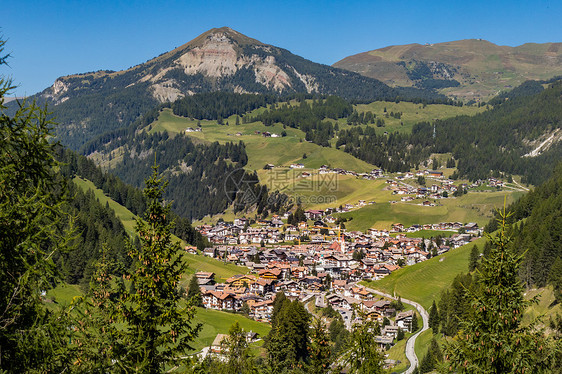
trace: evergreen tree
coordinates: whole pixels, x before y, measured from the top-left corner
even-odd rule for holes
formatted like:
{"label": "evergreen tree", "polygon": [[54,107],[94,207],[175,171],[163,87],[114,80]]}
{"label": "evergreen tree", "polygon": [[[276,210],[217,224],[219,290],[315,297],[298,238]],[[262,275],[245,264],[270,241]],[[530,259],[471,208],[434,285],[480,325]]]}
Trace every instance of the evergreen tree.
{"label": "evergreen tree", "polygon": [[140,249],[129,243],[129,254],[135,262],[133,268],[125,277],[130,284],[129,288],[121,286],[120,293],[122,298],[120,305],[121,315],[118,321],[124,324],[123,343],[126,348],[119,359],[120,365],[127,371],[139,371],[153,373],[161,372],[166,365],[177,364],[177,359],[193,348],[190,345],[201,329],[201,325],[191,325],[196,311],[191,302],[185,302],[178,292],[178,285],[182,275],[186,272],[187,265],[183,258],[180,243],[172,241],[171,230],[173,224],[169,220],[170,207],[161,203],[165,185],[163,179],[157,175],[157,167],[154,167],[152,176],[146,180],[146,187],[143,192],[147,199],[148,207],[143,220],[137,219],[136,230],[141,242]]}
{"label": "evergreen tree", "polygon": [[428,322],[429,326],[432,330],[433,334],[438,334],[440,321],[439,314],[435,301],[433,301],[432,305],[429,312],[429,320]]}
{"label": "evergreen tree", "polygon": [[345,366],[349,369],[348,373],[353,374],[372,374],[383,373],[382,364],[382,357],[378,349],[375,340],[375,336],[380,333],[379,325],[366,317],[365,313],[358,309],[355,310],[362,322],[354,324],[350,335],[348,347],[341,358]]}
{"label": "evergreen tree", "polygon": [[553,264],[549,273],[549,283],[553,285],[555,297],[557,303],[562,303],[562,257],[557,257]]}
{"label": "evergreen tree", "polygon": [[288,300],[284,300],[281,304],[275,319],[275,327],[272,323],[272,329],[267,341],[268,363],[273,373],[281,373],[287,370],[291,370],[304,367],[308,358],[308,335],[310,315],[304,308],[303,304],[296,300],[292,302]]}
{"label": "evergreen tree", "polygon": [[196,275],[192,276],[189,284],[187,293],[187,297],[194,306],[203,307],[201,291]]}
{"label": "evergreen tree", "polygon": [[[119,312],[117,302],[119,295],[115,293],[116,288],[112,284],[111,268],[116,266],[109,261],[106,256],[108,249],[104,244],[101,258],[96,263],[88,294],[73,302],[71,315],[74,321],[74,331],[70,347],[75,356],[74,363],[70,370],[77,373],[90,372],[114,372],[117,361],[126,347],[122,344],[120,331],[114,321]],[[112,281],[123,283],[123,278],[117,278]]]}
{"label": "evergreen tree", "polygon": [[438,159],[434,157],[432,161],[432,167],[435,171],[436,170],[438,169],[440,165]]}
{"label": "evergreen tree", "polygon": [[222,344],[223,350],[226,354],[226,362],[225,373],[248,374],[255,372],[255,365],[249,349],[246,333],[240,326],[238,322],[235,322],[231,327],[227,338],[223,340]]}
{"label": "evergreen tree", "polygon": [[475,270],[478,264],[480,253],[477,246],[475,244],[472,248],[470,255],[469,262],[469,272],[471,272]]}
{"label": "evergreen tree", "polygon": [[413,332],[417,331],[419,327],[418,322],[418,318],[416,313],[415,312],[412,318],[411,325],[411,332]]}
{"label": "evergreen tree", "polygon": [[333,343],[332,350],[332,356],[335,360],[338,356],[339,358],[339,353],[343,350],[347,342],[349,334],[349,331],[345,327],[341,315],[338,314],[330,324],[328,329],[329,333],[330,339]]}
{"label": "evergreen tree", "polygon": [[461,328],[455,340],[446,346],[449,369],[461,373],[545,373],[551,371],[555,352],[550,341],[533,325],[522,325],[523,314],[530,302],[525,300],[523,293],[523,286],[518,276],[518,272],[522,257],[508,248],[509,238],[507,232],[506,220],[508,216],[504,211],[501,216],[500,230],[497,236],[489,238],[492,244],[489,256],[482,259],[480,275],[477,281],[480,286],[475,293],[468,290],[473,314],[461,322]]}
{"label": "evergreen tree", "polygon": [[[13,116],[5,114],[4,98],[12,88],[10,81],[0,77],[0,371],[13,373],[34,372],[62,372],[67,363],[68,324],[65,314],[47,310],[42,294],[55,286],[61,280],[53,258],[67,249],[69,236],[60,230],[66,220],[61,207],[64,185],[55,173],[54,146],[48,141],[52,136],[52,124],[45,110],[40,109],[35,103],[20,102]],[[4,65],[8,56],[3,54],[5,41],[0,40],[0,66]]]}
{"label": "evergreen tree", "polygon": [[331,350],[329,342],[329,338],[324,324],[321,319],[315,319],[310,333],[310,342],[308,347],[309,353],[309,363],[307,371],[313,374],[323,374],[329,372],[331,357]]}
{"label": "evergreen tree", "polygon": [[443,361],[443,354],[434,336],[431,341],[428,350],[426,354],[422,360],[419,369],[419,373],[425,373],[430,372],[437,368],[439,364]]}
{"label": "evergreen tree", "polygon": [[289,302],[284,293],[284,292],[280,291],[276,293],[275,298],[273,304],[273,310],[271,320],[272,330],[270,330],[270,337],[271,335],[274,327],[276,326],[277,322],[277,318],[285,302]]}
{"label": "evergreen tree", "polygon": [[397,337],[397,341],[400,341],[404,339],[405,338],[405,334],[403,330],[400,327],[398,330]]}

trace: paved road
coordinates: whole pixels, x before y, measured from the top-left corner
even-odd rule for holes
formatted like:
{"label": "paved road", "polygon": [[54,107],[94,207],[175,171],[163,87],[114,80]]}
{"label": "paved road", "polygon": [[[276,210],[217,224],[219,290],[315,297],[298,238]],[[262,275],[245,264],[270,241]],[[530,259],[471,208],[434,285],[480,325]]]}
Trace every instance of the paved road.
{"label": "paved road", "polygon": [[[413,301],[406,299],[402,298],[401,302],[409,304],[415,307],[422,317],[423,325],[422,329],[415,334],[411,336],[408,340],[406,344],[406,356],[410,363],[410,367],[403,373],[408,374],[413,373],[414,369],[419,365],[419,361],[416,355],[414,350],[415,342],[418,336],[423,332],[429,328],[428,324],[429,316],[426,310],[419,304]],[[398,298],[389,294],[376,290],[370,288],[366,288],[369,292],[373,293],[389,298],[396,300]]]}

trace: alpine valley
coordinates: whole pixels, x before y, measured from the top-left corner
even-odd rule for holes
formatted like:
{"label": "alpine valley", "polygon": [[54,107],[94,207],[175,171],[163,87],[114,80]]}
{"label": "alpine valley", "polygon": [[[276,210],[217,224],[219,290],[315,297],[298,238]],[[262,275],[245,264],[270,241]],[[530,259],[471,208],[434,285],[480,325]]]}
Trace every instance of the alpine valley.
{"label": "alpine valley", "polygon": [[0,80],[0,372],[46,372],[327,373],[526,372],[561,373],[562,364],[562,77],[562,43],[551,43],[504,47],[479,39],[424,45],[391,46],[350,56],[330,66],[316,63],[223,26],[208,31],[176,49],[123,71],[102,70],[59,77],[50,87],[24,100],[4,100],[10,84]]}

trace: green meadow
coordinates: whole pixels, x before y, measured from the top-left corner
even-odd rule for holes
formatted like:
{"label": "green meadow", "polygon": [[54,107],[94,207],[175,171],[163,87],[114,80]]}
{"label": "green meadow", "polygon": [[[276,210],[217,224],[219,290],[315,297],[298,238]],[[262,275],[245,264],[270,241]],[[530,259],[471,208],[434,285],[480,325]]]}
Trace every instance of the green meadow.
{"label": "green meadow", "polygon": [[[361,172],[370,171],[375,167],[344,152],[333,148],[322,147],[304,140],[305,134],[300,130],[288,127],[284,129],[282,124],[276,124],[272,126],[266,126],[259,122],[254,122],[246,124],[235,125],[235,115],[223,120],[230,125],[219,125],[216,121],[196,120],[175,116],[170,109],[163,109],[157,121],[150,125],[150,132],[166,131],[172,134],[183,132],[189,127],[195,128],[199,122],[203,131],[186,133],[195,141],[224,143],[244,141],[249,160],[247,168],[253,170],[260,170],[268,163],[278,166],[288,166],[292,163],[302,163],[308,168],[317,168],[324,164]],[[287,137],[265,137],[261,135],[264,131],[280,135],[283,131],[287,132]],[[306,154],[306,158],[302,157]]]}
{"label": "green meadow", "polygon": [[245,331],[250,331],[257,332],[260,336],[262,338],[268,334],[271,327],[269,324],[255,321],[238,314],[231,313],[201,308],[197,308],[197,313],[195,319],[195,323],[202,323],[202,329],[196,341],[194,342],[193,347],[197,350],[211,345],[217,334],[227,334],[231,326],[237,321]]}
{"label": "green meadow", "polygon": [[[370,126],[374,127],[379,134],[385,131],[391,132],[396,131],[407,133],[411,132],[414,124],[425,121],[432,122],[437,119],[443,119],[453,117],[460,115],[474,115],[485,110],[485,107],[467,106],[460,107],[440,104],[434,104],[426,105],[407,102],[398,102],[400,103],[390,102],[378,101],[368,104],[361,104],[353,106],[359,113],[371,111],[376,116],[385,120],[385,127],[376,127],[372,123]],[[401,112],[402,114],[400,119],[389,116],[391,112],[397,113]]]}
{"label": "green meadow", "polygon": [[454,278],[461,272],[468,272],[469,255],[473,245],[477,245],[482,249],[486,239],[482,238],[473,243],[451,250],[444,254],[411,266],[407,266],[394,272],[380,280],[366,283],[372,288],[409,299],[418,302],[428,310],[434,300],[438,300],[442,291],[451,284]]}
{"label": "green meadow", "polygon": [[[385,186],[385,180],[367,180],[347,175],[325,174],[319,174],[317,170],[277,168],[272,170],[262,170],[257,173],[261,181],[272,191],[278,190],[294,198],[300,198],[307,209],[323,209],[348,204],[357,204],[360,200],[382,202],[388,202],[392,196],[391,191],[383,190]],[[312,174],[308,177],[302,176],[303,171]]]}
{"label": "green meadow", "polygon": [[[196,314],[192,324],[202,323],[202,329],[192,345],[194,349],[198,351],[212,343],[217,334],[227,334],[232,324],[237,321],[244,330],[256,332],[262,337],[268,334],[271,328],[269,324],[255,321],[245,317],[243,315],[213,310],[208,310],[204,308],[196,308]],[[54,307],[59,306],[65,306],[69,305],[73,298],[78,296],[82,296],[83,294],[79,287],[75,285],[62,284],[48,292],[46,299],[50,306]]]}
{"label": "green meadow", "polygon": [[[401,223],[407,226],[417,224],[447,222],[459,222],[464,223],[475,222],[482,226],[486,224],[492,217],[492,212],[503,205],[505,197],[508,204],[519,198],[524,193],[512,190],[507,191],[485,192],[470,192],[458,198],[439,199],[436,206],[419,206],[420,201],[408,202],[384,203],[369,205],[356,210],[340,214],[341,217],[353,219],[345,224],[348,229],[364,231],[370,228],[389,229],[393,223]],[[399,201],[399,195],[394,198]]]}

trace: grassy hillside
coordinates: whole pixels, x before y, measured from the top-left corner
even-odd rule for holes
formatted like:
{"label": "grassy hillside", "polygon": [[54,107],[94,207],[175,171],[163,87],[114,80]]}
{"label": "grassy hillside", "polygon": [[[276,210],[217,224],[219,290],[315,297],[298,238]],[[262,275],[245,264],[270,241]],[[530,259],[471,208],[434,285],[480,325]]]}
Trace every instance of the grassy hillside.
{"label": "grassy hillside", "polygon": [[482,248],[485,240],[482,238],[472,243],[452,250],[445,254],[420,263],[397,270],[381,280],[367,283],[373,288],[419,302],[424,308],[429,309],[434,299],[438,299],[442,290],[450,285],[453,280],[459,273],[468,271],[469,254],[473,245],[476,244]]}
{"label": "grassy hillside", "polygon": [[[414,348],[416,354],[420,363],[423,358],[426,354],[433,335],[432,329],[428,329],[420,334],[416,340]],[[440,336],[437,336],[438,342],[443,343],[445,339],[440,339]]]}
{"label": "grassy hillside", "polygon": [[[521,196],[523,192],[514,192],[510,190],[497,192],[472,192],[457,198],[442,199],[436,203],[440,204],[434,207],[417,205],[420,201],[407,203],[399,202],[392,204],[387,202],[368,205],[357,210],[341,214],[344,218],[354,218],[345,224],[348,229],[364,231],[372,227],[383,229],[389,229],[393,223],[401,223],[407,226],[417,224],[447,222],[476,222],[480,225],[486,224],[492,216],[493,209],[503,206],[504,196],[509,204]],[[399,200],[397,195],[392,199]]]}
{"label": "grassy hillside", "polygon": [[92,190],[97,199],[99,200],[102,205],[109,204],[110,208],[114,210],[116,215],[121,221],[126,230],[129,235],[133,235],[135,232],[134,228],[136,216],[126,208],[113,200],[104,194],[102,190],[97,188],[91,181],[83,179],[79,177],[75,177],[73,180],[83,191]]}
{"label": "grassy hillside", "polygon": [[[282,125],[266,126],[259,122],[235,125],[235,115],[223,121],[230,126],[220,125],[215,121],[197,120],[175,116],[169,109],[164,109],[160,114],[158,120],[151,125],[151,132],[162,131],[167,131],[172,134],[182,132],[189,127],[195,128],[199,122],[202,128],[202,132],[192,132],[187,134],[194,139],[207,142],[217,141],[221,143],[244,141],[249,160],[247,168],[256,170],[260,170],[268,163],[287,166],[293,163],[302,162],[306,167],[317,168],[324,164],[356,171],[363,172],[372,170],[375,166],[369,164],[341,151],[331,148],[327,148],[304,141],[305,135],[302,131],[288,127],[284,130]],[[287,137],[266,138],[256,132],[267,132],[279,134],[283,131],[287,132]],[[303,159],[305,153],[307,158]]]}
{"label": "grassy hillside", "polygon": [[[269,324],[255,321],[238,314],[236,314],[202,308],[198,308],[193,323],[195,324],[200,323],[203,325],[198,337],[193,343],[193,346],[197,351],[204,347],[209,346],[213,341],[218,333],[227,334],[233,323],[237,321],[244,330],[257,332],[262,337],[268,334],[271,328]],[[52,307],[67,305],[71,302],[74,297],[84,295],[79,287],[74,285],[62,284],[47,293],[47,300]]]}
{"label": "grassy hillside", "polygon": [[300,198],[303,203],[307,208],[314,209],[323,209],[349,203],[355,204],[360,200],[382,202],[387,202],[391,197],[391,191],[383,190],[385,184],[385,180],[366,180],[347,175],[326,174],[322,175],[315,170],[303,170],[311,173],[311,177],[302,177],[302,170],[296,170],[276,168],[272,170],[264,170],[258,171],[258,175],[261,181],[265,184],[272,190],[277,190],[295,198]]}
{"label": "grassy hillside", "polygon": [[555,298],[552,286],[545,287],[547,288],[532,289],[525,291],[525,298],[530,299],[538,297],[536,304],[532,304],[527,310],[524,316],[524,322],[529,322],[534,319],[543,317],[543,323],[548,323],[548,319],[562,313],[562,304],[555,304]]}
{"label": "grassy hillside", "polygon": [[[200,271],[215,272],[217,281],[222,281],[236,274],[247,273],[248,269],[245,267],[238,266],[231,263],[224,263],[215,259],[201,255],[197,255],[186,253],[184,256],[189,266],[187,275]],[[127,232],[131,235],[135,233],[134,228],[136,216],[127,209],[114,201],[105,195],[102,190],[96,188],[94,184],[90,181],[75,177],[74,182],[84,190],[91,189],[102,204],[108,203],[111,208],[115,211],[116,215],[122,222]],[[183,283],[188,281],[186,276]],[[187,243],[181,243],[184,245]]]}
{"label": "grassy hillside", "polygon": [[[383,118],[385,122],[385,126],[376,128],[376,132],[392,131],[407,132],[411,132],[413,125],[424,121],[431,122],[437,119],[441,119],[453,117],[461,115],[473,115],[484,111],[486,107],[468,106],[461,107],[448,105],[434,104],[427,105],[404,102],[397,103],[393,102],[378,101],[368,104],[363,104],[355,105],[354,108],[360,113],[369,111],[377,115],[377,118]],[[402,112],[400,120],[389,115],[392,112]]]}
{"label": "grassy hillside", "polygon": [[[325,164],[335,168],[340,168],[362,172],[369,171],[375,167],[344,152],[333,148],[322,147],[304,140],[305,134],[300,130],[276,124],[272,126],[266,126],[259,122],[236,125],[236,117],[232,116],[224,120],[225,125],[219,125],[216,121],[204,120],[194,120],[174,115],[171,110],[166,108],[160,114],[158,119],[150,127],[150,132],[166,131],[173,134],[185,131],[189,127],[195,128],[200,125],[203,132],[192,132],[187,134],[194,139],[207,142],[217,141],[221,143],[244,141],[249,158],[248,169],[260,170],[267,162],[279,166],[287,166],[293,163],[302,163],[308,168],[317,168]],[[414,124],[421,121],[429,121],[461,115],[473,115],[485,109],[472,106],[459,107],[435,104],[425,106],[406,102],[376,102],[369,104],[362,104],[354,106],[359,113],[370,111],[385,119],[385,127],[376,128],[377,132],[391,131],[410,132]],[[259,134],[265,131],[276,134],[287,133],[287,137],[266,138]],[[385,117],[384,108],[389,112],[402,112],[402,118]],[[341,129],[348,127],[344,118],[337,121]],[[263,110],[263,108],[253,112],[254,114]],[[307,157],[303,158],[304,153]]]}

